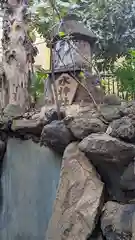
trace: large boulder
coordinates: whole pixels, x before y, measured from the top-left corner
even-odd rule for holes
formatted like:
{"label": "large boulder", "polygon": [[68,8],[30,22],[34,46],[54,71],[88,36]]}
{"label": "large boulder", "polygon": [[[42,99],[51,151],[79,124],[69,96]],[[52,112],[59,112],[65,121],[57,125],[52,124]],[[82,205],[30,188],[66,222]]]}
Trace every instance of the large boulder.
{"label": "large boulder", "polygon": [[63,121],[54,121],[44,126],[41,136],[41,145],[46,145],[52,148],[56,151],[62,155],[66,147],[73,139],[72,135],[65,125]]}
{"label": "large boulder", "polygon": [[127,117],[123,117],[123,118],[116,120],[113,121],[109,126],[106,132],[108,134],[113,137],[119,138],[128,142],[135,142],[135,120],[134,122],[131,118]]}
{"label": "large boulder", "polygon": [[76,138],[81,140],[86,137],[90,134],[92,133],[105,132],[107,127],[106,126],[100,119],[96,118],[89,117],[88,115],[82,115],[84,116],[79,116],[70,120],[71,121],[67,121],[67,126],[71,131],[75,137]]}
{"label": "large boulder", "polygon": [[100,107],[100,110],[102,115],[106,121],[110,122],[116,119],[119,119],[121,116],[121,109],[120,111],[121,107],[117,105],[112,106],[114,105],[104,105]]}
{"label": "large boulder", "polygon": [[120,185],[123,190],[126,190],[130,192],[128,193],[129,195],[131,190],[132,192],[131,191],[132,195],[134,190],[134,197],[135,195],[135,162],[133,161],[132,161],[125,170],[122,175],[120,179]]}
{"label": "large boulder", "polygon": [[[48,123],[51,123],[52,121],[59,120],[57,111],[55,110],[57,109],[51,108],[53,109],[49,109],[49,110],[45,112],[46,120],[47,118]],[[64,111],[60,111],[60,117],[62,120],[65,116],[65,115]]]}
{"label": "large boulder", "polygon": [[4,117],[7,118],[7,117],[10,118],[16,118],[22,116],[24,112],[20,106],[18,105],[12,104],[8,104],[4,110],[3,114],[4,112]]}
{"label": "large boulder", "polygon": [[110,94],[103,97],[105,98],[103,100],[105,104],[110,105],[121,105],[121,99],[117,96],[114,94]]}
{"label": "large boulder", "polygon": [[91,134],[86,138],[79,144],[79,148],[84,152],[85,152],[87,157],[91,160],[93,164],[96,168],[101,176],[103,180],[106,184],[107,189],[111,199],[123,202],[125,203],[135,197],[135,194],[132,196],[123,190],[120,185],[121,177],[122,176],[124,171],[130,162],[133,161],[135,154],[135,146],[131,144],[126,143],[110,136],[106,134]]}
{"label": "large boulder", "polygon": [[44,125],[43,122],[42,122],[38,120],[32,119],[26,120],[28,119],[16,119],[18,120],[13,120],[13,122],[11,126],[11,130],[15,132],[17,132],[24,135],[27,134],[31,134],[40,136],[41,133]]}
{"label": "large boulder", "polygon": [[88,236],[92,234],[98,220],[103,203],[103,192],[104,186],[97,174],[93,166],[85,156],[78,148],[77,143],[71,143],[66,149],[64,153],[59,185],[55,204],[53,212],[52,217],[49,224],[47,233],[46,240],[68,240],[72,239],[77,240],[86,240]]}
{"label": "large boulder", "polygon": [[104,209],[103,214],[101,220],[101,228],[104,236],[106,240],[134,240],[135,238],[135,204],[128,204],[122,205],[116,202],[111,202],[111,201],[106,203]]}
{"label": "large boulder", "polygon": [[118,163],[121,165],[125,165],[127,164],[134,158],[135,154],[135,146],[131,144],[126,143],[117,139],[112,137],[105,133],[94,133],[96,134],[92,134],[82,140],[79,145],[80,149],[84,152],[94,161],[102,162]]}
{"label": "large boulder", "polygon": [[121,110],[121,115],[124,116],[135,116],[135,102],[131,101],[132,102],[127,103],[123,106],[121,107],[120,112]]}

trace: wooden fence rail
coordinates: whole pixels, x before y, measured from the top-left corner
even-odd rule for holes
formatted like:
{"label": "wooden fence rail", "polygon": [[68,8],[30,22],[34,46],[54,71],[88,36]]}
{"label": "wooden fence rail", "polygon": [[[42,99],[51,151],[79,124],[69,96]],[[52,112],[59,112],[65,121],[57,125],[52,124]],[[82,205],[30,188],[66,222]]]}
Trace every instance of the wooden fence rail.
{"label": "wooden fence rail", "polygon": [[102,74],[101,77],[101,84],[104,90],[106,95],[111,94],[115,94],[121,98],[121,99],[128,100],[135,100],[135,92],[131,93],[127,92],[129,91],[124,91],[122,90],[122,86],[120,82],[117,81],[114,75],[110,74]]}

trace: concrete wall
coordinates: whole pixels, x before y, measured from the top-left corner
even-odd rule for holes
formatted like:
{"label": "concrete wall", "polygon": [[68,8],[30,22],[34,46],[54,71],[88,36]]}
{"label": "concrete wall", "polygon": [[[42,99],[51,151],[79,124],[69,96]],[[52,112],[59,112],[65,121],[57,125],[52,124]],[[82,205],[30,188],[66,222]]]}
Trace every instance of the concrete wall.
{"label": "concrete wall", "polygon": [[37,144],[33,143],[31,140],[27,141],[23,141],[14,139],[9,139],[7,147],[7,153],[5,157],[5,161],[3,174],[2,178],[3,198],[2,211],[0,215],[0,240],[41,240],[45,239],[45,234],[48,224],[50,218],[52,213],[52,208],[56,195],[56,191],[59,179],[60,170],[61,164],[61,157],[55,154],[51,150],[46,147],[41,147]]}
{"label": "concrete wall", "polygon": [[38,49],[38,53],[39,52],[35,58],[35,65],[41,66],[43,69],[48,70],[50,69],[50,49],[46,47],[45,39],[42,38],[37,35],[35,44]]}

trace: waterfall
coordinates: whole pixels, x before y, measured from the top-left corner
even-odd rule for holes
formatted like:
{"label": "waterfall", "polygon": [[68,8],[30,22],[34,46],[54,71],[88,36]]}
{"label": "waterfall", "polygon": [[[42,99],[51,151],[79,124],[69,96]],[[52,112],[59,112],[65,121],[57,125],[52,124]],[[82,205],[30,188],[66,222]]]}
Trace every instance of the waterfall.
{"label": "waterfall", "polygon": [[0,218],[0,240],[45,240],[45,233],[47,229],[48,223],[52,213],[52,209],[55,198],[60,175],[61,161],[61,157],[55,153],[47,147],[42,147],[31,140],[24,141],[17,139],[9,139],[7,145],[7,151],[4,159],[3,172],[1,179],[2,197],[2,204]]}

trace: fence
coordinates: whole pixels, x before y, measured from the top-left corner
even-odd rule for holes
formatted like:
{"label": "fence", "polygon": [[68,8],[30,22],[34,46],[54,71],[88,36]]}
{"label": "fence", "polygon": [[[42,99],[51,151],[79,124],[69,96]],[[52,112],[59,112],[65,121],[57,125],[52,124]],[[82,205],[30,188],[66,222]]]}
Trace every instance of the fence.
{"label": "fence", "polygon": [[121,98],[121,99],[126,100],[135,100],[135,92],[129,93],[128,91],[124,91],[121,83],[117,81],[115,76],[112,74],[102,74],[101,77],[101,84],[104,90],[106,95],[111,94],[115,94]]}

